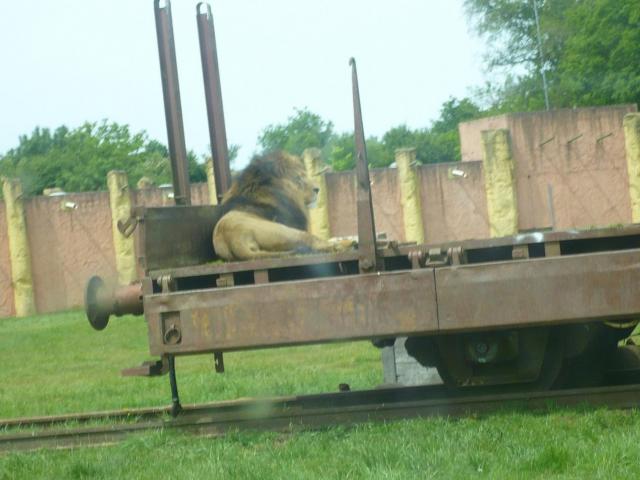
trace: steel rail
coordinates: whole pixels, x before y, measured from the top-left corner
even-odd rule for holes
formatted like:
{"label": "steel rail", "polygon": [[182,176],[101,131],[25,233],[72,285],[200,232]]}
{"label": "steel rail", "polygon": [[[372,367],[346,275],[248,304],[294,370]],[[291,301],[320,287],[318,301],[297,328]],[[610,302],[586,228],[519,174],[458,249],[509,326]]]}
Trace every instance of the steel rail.
{"label": "steel rail", "polygon": [[[177,430],[199,435],[218,436],[229,430],[283,431],[288,432],[339,425],[347,425],[375,421],[390,421],[420,417],[445,416],[455,417],[473,414],[487,414],[515,408],[526,411],[543,411],[554,407],[573,407],[580,406],[625,409],[640,407],[640,385],[621,386],[539,392],[495,394],[492,390],[454,391],[442,386],[408,387],[255,400],[241,400],[186,406],[176,419],[166,419],[171,407],[163,407],[59,416],[0,420],[0,429],[9,432],[0,435],[0,453],[35,450],[43,448],[65,448],[114,444],[140,432],[154,430]],[[48,428],[37,431],[14,431],[16,427],[35,427],[73,421],[84,422],[128,418],[140,418],[136,422],[104,425],[93,425],[76,428]]]}

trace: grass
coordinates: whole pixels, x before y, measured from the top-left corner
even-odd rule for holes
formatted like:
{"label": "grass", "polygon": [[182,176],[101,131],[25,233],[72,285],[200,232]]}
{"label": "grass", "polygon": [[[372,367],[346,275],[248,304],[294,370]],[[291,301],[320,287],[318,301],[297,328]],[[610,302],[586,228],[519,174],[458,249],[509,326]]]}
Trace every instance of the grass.
{"label": "grass", "polygon": [[[238,432],[219,439],[189,437],[179,433],[157,432],[137,436],[115,446],[64,451],[44,451],[0,456],[0,479],[27,478],[364,478],[631,478],[640,476],[640,412],[552,408],[546,414],[506,411],[481,418],[415,420],[291,434]],[[0,418],[166,404],[169,398],[168,378],[128,378],[119,376],[119,370],[148,359],[144,320],[131,317],[113,320],[104,332],[93,332],[79,311],[24,319],[0,320]],[[177,359],[178,378],[184,403],[262,395],[275,395],[335,391],[339,383],[348,383],[355,389],[370,388],[382,381],[379,352],[365,342],[237,353],[225,355],[226,374],[214,374],[212,356],[196,356]]]}

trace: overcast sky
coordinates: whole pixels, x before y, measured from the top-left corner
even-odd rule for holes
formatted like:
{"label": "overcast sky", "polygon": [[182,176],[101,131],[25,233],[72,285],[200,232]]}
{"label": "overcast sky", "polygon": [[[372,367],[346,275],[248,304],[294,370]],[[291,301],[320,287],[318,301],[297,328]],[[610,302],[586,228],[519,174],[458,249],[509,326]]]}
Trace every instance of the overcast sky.
{"label": "overcast sky", "polygon": [[[212,3],[217,38],[228,140],[241,146],[238,165],[243,165],[256,149],[256,138],[267,124],[284,122],[296,108],[306,107],[334,123],[336,131],[352,130],[352,114],[349,57],[354,56],[358,65],[365,131],[367,135],[381,135],[391,127],[405,123],[411,127],[425,127],[437,116],[441,104],[452,96],[460,97],[469,94],[469,89],[484,82],[481,68],[482,44],[469,31],[460,0],[332,0],[316,1],[286,0],[218,0]],[[146,130],[150,136],[167,143],[153,13],[153,0],[40,0],[24,1],[0,0],[0,153],[17,145],[19,135],[31,132],[35,126],[77,126],[86,121],[110,120],[131,125],[133,131]],[[195,0],[173,0],[172,7],[187,146],[199,153],[207,153],[209,142],[195,19]]]}

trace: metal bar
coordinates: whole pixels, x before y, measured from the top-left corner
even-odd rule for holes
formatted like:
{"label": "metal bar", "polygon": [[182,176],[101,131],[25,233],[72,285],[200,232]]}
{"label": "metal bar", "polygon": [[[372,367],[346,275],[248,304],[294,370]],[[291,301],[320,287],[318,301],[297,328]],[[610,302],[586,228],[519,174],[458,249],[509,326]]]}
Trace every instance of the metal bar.
{"label": "metal bar", "polygon": [[540,58],[540,70],[543,82],[543,90],[546,110],[549,111],[550,109],[550,104],[548,90],[548,85],[546,77],[544,62],[545,63],[542,46],[541,33],[539,17],[538,9],[537,0],[533,0],[534,18],[535,16],[537,45]]}
{"label": "metal bar", "polygon": [[[201,435],[224,435],[227,431],[246,430],[296,431],[304,429],[378,421],[389,421],[430,416],[463,416],[485,414],[510,408],[519,411],[546,411],[559,407],[603,407],[625,409],[638,408],[640,401],[640,385],[508,394],[499,394],[476,390],[455,392],[439,386],[408,387],[257,400],[245,400],[204,405],[186,406],[178,418],[166,421],[160,419],[117,425],[109,424],[92,427],[0,434],[0,452],[25,451],[47,448],[71,448],[81,446],[110,444],[144,431],[164,429],[174,429]],[[256,412],[269,412],[264,415],[256,415]]]}
{"label": "metal bar", "polygon": [[169,372],[169,376],[171,392],[171,397],[172,401],[171,406],[171,414],[174,418],[179,414],[182,409],[181,403],[180,402],[177,384],[175,368],[175,358],[172,354],[168,356]]}
{"label": "metal bar", "polygon": [[[569,243],[586,240],[615,240],[624,237],[640,237],[640,227],[636,225],[629,225],[622,228],[619,227],[589,230],[575,230],[520,233],[514,236],[476,240],[468,240],[425,245],[422,249],[438,248],[445,249],[456,247],[461,247],[466,251],[480,249],[527,244],[558,242]],[[384,251],[385,256],[405,255],[416,249],[416,245],[399,245],[397,249]],[[634,245],[640,247],[640,241]]]}
{"label": "metal bar", "polygon": [[637,287],[640,283],[640,249],[586,254],[460,266],[456,268],[440,268],[435,270],[439,326],[440,332],[461,332],[481,329],[556,324],[571,322],[602,321],[627,318],[637,318],[640,313],[640,298],[637,294]]}
{"label": "metal bar", "polygon": [[351,58],[349,62],[352,69],[352,82],[354,117],[354,129],[356,160],[357,190],[357,206],[358,247],[360,270],[365,273],[381,269],[382,262],[379,261],[376,251],[376,234],[369,173],[360,99],[357,72],[355,59]]}
{"label": "metal bar", "polygon": [[216,373],[224,373],[225,369],[224,364],[224,357],[222,352],[214,352],[214,366]]}
{"label": "metal bar", "polygon": [[[415,271],[398,273],[367,274],[288,282],[271,283],[249,287],[223,288],[182,292],[173,292],[169,295],[155,294],[145,297],[145,313],[149,330],[149,344],[152,355],[198,353],[354,339],[358,338],[387,337],[413,332],[433,332],[438,330],[433,269],[423,269]],[[180,315],[181,341],[172,345],[165,343],[162,318],[170,315]]]}
{"label": "metal bar", "polygon": [[[312,254],[281,258],[251,260],[240,262],[233,262],[213,264],[198,265],[193,267],[171,268],[155,270],[150,271],[149,275],[154,278],[164,274],[169,274],[175,277],[184,277],[217,274],[222,274],[245,271],[265,271],[272,269],[301,266],[308,266],[322,264],[327,264],[343,262],[356,261],[358,257],[356,252],[349,251],[327,254]],[[258,281],[254,283],[267,283]]]}
{"label": "metal bar", "polygon": [[[196,7],[201,59],[208,119],[210,146],[211,146],[217,197],[220,204],[224,194],[230,187],[231,179],[228,150],[218,60],[213,20],[210,5],[204,2],[199,2]],[[202,6],[206,6],[206,10],[202,12]]]}
{"label": "metal bar", "polygon": [[154,0],[154,6],[159,57],[162,82],[169,151],[173,178],[174,200],[177,205],[191,205],[188,164],[180,97],[176,55],[172,23],[170,0],[164,0],[166,6],[160,7],[161,0]]}
{"label": "metal bar", "polygon": [[[187,354],[398,336],[463,332],[485,329],[510,328],[640,317],[640,300],[635,287],[640,284],[640,249],[612,252],[442,267],[274,283],[245,287],[153,294],[145,297],[145,314],[148,324],[151,355]],[[162,317],[180,315],[181,343],[169,344],[164,342]]]}

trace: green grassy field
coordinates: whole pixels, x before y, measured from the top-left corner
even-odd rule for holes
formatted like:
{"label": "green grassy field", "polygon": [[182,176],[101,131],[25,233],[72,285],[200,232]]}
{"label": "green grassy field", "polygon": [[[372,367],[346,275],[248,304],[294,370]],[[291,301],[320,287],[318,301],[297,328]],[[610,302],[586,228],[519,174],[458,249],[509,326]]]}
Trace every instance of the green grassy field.
{"label": "green grassy field", "polygon": [[[640,412],[551,408],[546,414],[506,411],[481,418],[416,420],[292,434],[238,432],[219,439],[195,438],[176,433],[159,432],[141,435],[115,446],[64,451],[48,451],[0,456],[0,478],[345,478],[632,478],[640,476]],[[167,404],[169,397],[168,378],[121,378],[119,371],[148,359],[144,320],[131,317],[113,320],[104,332],[93,332],[79,311],[24,319],[0,319],[0,418]],[[226,374],[215,375],[211,355],[176,359],[183,403],[263,395],[275,395],[335,391],[339,383],[349,383],[353,389],[370,388],[383,381],[378,351],[365,342],[226,354]]]}

